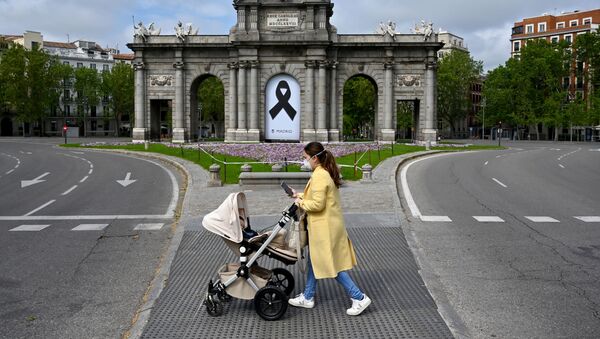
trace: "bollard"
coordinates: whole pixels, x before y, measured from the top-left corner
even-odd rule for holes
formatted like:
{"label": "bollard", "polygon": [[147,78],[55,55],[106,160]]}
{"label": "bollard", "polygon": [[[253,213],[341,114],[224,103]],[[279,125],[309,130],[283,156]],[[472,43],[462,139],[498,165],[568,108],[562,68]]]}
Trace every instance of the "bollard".
{"label": "bollard", "polygon": [[372,176],[372,167],[370,164],[366,164],[362,166],[362,171],[363,175],[361,181],[361,183],[371,183],[373,179]]}
{"label": "bollard", "polygon": [[272,172],[282,172],[283,170],[283,166],[280,164],[274,164],[272,167]]}
{"label": "bollard", "polygon": [[428,152],[431,148],[431,142],[432,141],[428,140],[426,142],[426,149]]}
{"label": "bollard", "polygon": [[243,164],[245,165],[241,166],[241,172],[252,172],[252,166],[248,164]]}
{"label": "bollard", "polygon": [[212,164],[209,169],[210,175],[210,179],[208,182],[207,186],[210,187],[220,187],[223,185],[220,176],[220,171],[221,167],[217,164]]}
{"label": "bollard", "polygon": [[149,143],[148,141],[144,141],[144,148],[147,152],[149,148]]}

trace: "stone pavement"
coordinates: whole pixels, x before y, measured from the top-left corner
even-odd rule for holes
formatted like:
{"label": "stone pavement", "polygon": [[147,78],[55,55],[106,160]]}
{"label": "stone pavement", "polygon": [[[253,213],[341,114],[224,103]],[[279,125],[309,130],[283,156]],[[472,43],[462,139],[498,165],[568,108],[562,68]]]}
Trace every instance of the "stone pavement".
{"label": "stone pavement", "polygon": [[[306,337],[329,338],[333,337],[430,338],[452,337],[453,334],[440,315],[438,308],[421,277],[419,267],[408,244],[401,225],[401,220],[405,220],[396,191],[396,171],[402,161],[428,153],[422,152],[387,159],[374,170],[372,183],[348,182],[340,189],[348,233],[356,248],[359,265],[350,272],[356,282],[373,300],[372,306],[359,317],[348,317],[344,311],[351,305],[343,290],[332,278],[320,282],[316,298],[316,307],[311,310],[289,308],[283,318],[274,322],[263,321],[254,311],[253,302],[234,299],[225,305],[225,313],[217,318],[209,316],[202,304],[208,281],[217,277],[217,269],[227,262],[237,262],[240,258],[235,258],[218,236],[204,230],[201,226],[202,216],[217,208],[231,192],[246,191],[253,228],[258,230],[274,224],[283,211],[293,202],[279,187],[265,187],[248,189],[235,185],[213,188],[207,187],[208,173],[200,167],[179,158],[168,158],[187,174],[188,184],[180,220],[168,252],[146,299],[129,334],[130,338],[226,338],[233,337],[256,338]],[[288,267],[296,279],[294,295],[302,291],[305,278],[295,265]],[[271,268],[282,264],[266,257],[259,260],[261,266]]]}

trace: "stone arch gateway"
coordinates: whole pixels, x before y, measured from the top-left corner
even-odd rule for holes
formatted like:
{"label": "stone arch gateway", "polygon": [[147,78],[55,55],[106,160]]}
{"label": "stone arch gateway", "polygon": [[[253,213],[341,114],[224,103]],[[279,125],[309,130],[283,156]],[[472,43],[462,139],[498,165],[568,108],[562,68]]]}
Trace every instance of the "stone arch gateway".
{"label": "stone arch gateway", "polygon": [[[444,45],[437,42],[437,36],[424,37],[420,34],[402,34],[386,32],[382,34],[338,34],[336,27],[330,23],[334,5],[331,0],[236,0],[233,5],[237,13],[237,22],[228,35],[160,35],[136,36],[128,46],[135,52],[135,120],[133,132],[133,142],[142,142],[149,139],[154,114],[150,114],[152,101],[169,100],[172,108],[172,142],[193,141],[197,133],[193,131],[194,105],[190,92],[194,90],[195,80],[207,73],[216,77],[223,83],[225,104],[225,141],[230,142],[258,142],[268,140],[339,142],[342,138],[343,86],[347,80],[361,74],[373,79],[377,89],[375,139],[381,141],[393,141],[396,135],[397,103],[401,101],[414,101],[418,110],[418,123],[415,128],[418,143],[436,142],[436,77],[437,51]],[[296,80],[299,90],[296,110],[299,125],[279,130],[297,133],[293,138],[274,138],[268,127],[273,122],[267,120],[282,118],[281,114],[272,116],[266,113],[269,97],[267,91],[269,80],[279,75],[286,75]],[[276,98],[284,107],[291,103],[284,84]]]}

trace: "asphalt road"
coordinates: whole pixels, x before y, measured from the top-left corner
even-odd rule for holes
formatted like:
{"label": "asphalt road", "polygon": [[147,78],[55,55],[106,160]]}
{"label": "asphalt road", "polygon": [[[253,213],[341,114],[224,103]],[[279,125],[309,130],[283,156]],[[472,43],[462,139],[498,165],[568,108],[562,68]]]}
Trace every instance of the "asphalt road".
{"label": "asphalt road", "polygon": [[2,139],[0,141],[0,259],[0,338],[118,338],[128,329],[160,262],[170,237],[179,195],[181,175],[167,164],[110,153],[60,148],[53,139]]}
{"label": "asphalt road", "polygon": [[403,168],[397,180],[408,221],[408,227],[414,236],[426,274],[432,277],[434,298],[446,300],[456,312],[473,338],[598,338],[600,331],[600,186],[600,144],[546,143],[512,143],[509,150],[442,155],[418,160]]}

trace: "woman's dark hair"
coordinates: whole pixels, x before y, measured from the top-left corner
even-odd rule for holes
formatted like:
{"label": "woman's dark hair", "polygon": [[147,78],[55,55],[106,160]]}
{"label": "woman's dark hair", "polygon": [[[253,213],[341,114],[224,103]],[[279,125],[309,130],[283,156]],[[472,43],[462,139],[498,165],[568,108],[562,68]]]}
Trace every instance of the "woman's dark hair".
{"label": "woman's dark hair", "polygon": [[324,149],[324,147],[321,143],[317,142],[311,142],[304,147],[304,151],[311,157],[316,155],[321,165],[329,173],[337,188],[341,186],[340,172],[338,168],[336,163],[335,158],[331,152]]}

